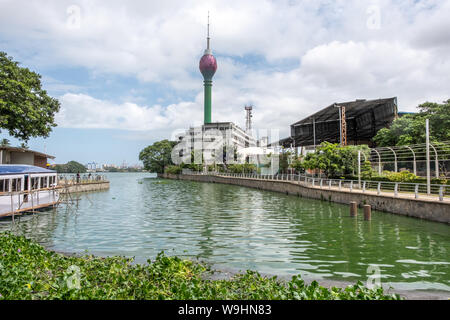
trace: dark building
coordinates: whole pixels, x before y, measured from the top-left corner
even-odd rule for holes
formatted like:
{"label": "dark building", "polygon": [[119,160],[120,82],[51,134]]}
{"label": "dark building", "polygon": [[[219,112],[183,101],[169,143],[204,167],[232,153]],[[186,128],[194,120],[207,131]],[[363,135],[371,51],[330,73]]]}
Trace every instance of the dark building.
{"label": "dark building", "polygon": [[350,102],[340,103],[333,104],[302,120],[291,125],[291,137],[280,141],[280,144],[285,147],[294,147],[318,145],[326,141],[332,143],[340,143],[340,107],[345,107],[345,119],[347,135],[347,144],[352,145],[365,144],[372,145],[372,139],[380,129],[388,127],[398,115],[397,98],[387,98],[389,99],[367,100],[358,100]]}

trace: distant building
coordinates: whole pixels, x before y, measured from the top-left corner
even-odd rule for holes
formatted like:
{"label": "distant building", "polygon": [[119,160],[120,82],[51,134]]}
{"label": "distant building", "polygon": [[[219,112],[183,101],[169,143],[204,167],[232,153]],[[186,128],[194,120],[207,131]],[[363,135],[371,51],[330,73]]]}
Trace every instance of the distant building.
{"label": "distant building", "polygon": [[35,151],[27,149],[14,147],[4,146],[0,146],[0,164],[20,164],[36,166],[43,168],[47,168],[48,159],[55,159],[55,157],[50,155]]}

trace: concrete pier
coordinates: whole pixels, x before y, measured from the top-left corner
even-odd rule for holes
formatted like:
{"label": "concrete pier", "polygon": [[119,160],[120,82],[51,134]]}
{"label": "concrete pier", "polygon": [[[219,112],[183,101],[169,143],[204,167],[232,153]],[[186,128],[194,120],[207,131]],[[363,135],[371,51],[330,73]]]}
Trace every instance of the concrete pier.
{"label": "concrete pier", "polygon": [[375,193],[359,193],[336,189],[322,189],[318,186],[316,187],[306,186],[294,181],[265,180],[250,178],[242,178],[221,176],[199,175],[181,175],[159,174],[158,176],[162,178],[202,182],[227,184],[278,192],[285,194],[339,203],[348,205],[351,201],[355,201],[361,206],[365,204],[369,205],[375,210],[387,212],[432,221],[450,224],[450,202],[446,201],[442,202],[426,199],[420,199],[396,197],[389,195],[378,195]]}
{"label": "concrete pier", "polygon": [[71,184],[66,186],[62,185],[60,187],[59,192],[62,193],[68,192],[73,193],[90,192],[106,190],[110,188],[110,184],[109,181],[101,181],[97,182],[91,182],[85,183]]}
{"label": "concrete pier", "polygon": [[371,206],[369,205],[364,205],[364,218],[366,221],[370,221],[371,219]]}
{"label": "concrete pier", "polygon": [[356,217],[358,213],[357,202],[353,201],[351,202],[350,203],[350,217]]}

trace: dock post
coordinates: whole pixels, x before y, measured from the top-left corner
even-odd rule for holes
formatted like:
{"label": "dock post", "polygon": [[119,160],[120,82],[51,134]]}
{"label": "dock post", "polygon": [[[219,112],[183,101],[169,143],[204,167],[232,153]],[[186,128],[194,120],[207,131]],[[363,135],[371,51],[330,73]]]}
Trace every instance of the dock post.
{"label": "dock post", "polygon": [[32,189],[33,187],[32,185],[30,192],[31,198],[32,208],[32,212],[33,216],[35,214],[34,205],[33,197],[33,193]]}
{"label": "dock post", "polygon": [[14,223],[14,205],[13,198],[13,194],[11,191],[11,205],[12,219],[13,225]]}
{"label": "dock post", "polygon": [[371,219],[371,205],[364,205],[364,218],[366,221],[370,221]]}
{"label": "dock post", "polygon": [[356,217],[358,213],[357,204],[358,203],[353,201],[351,202],[350,203],[350,217]]}

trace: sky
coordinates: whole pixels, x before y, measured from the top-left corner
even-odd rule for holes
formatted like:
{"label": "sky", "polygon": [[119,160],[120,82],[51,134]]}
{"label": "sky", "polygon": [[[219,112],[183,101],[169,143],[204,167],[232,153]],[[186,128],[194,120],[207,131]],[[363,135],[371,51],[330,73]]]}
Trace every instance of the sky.
{"label": "sky", "polygon": [[[244,105],[253,104],[253,127],[260,129],[279,129],[281,138],[289,135],[289,125],[333,103],[364,99],[397,97],[400,111],[415,111],[417,106],[425,101],[442,102],[450,97],[450,0],[347,0],[259,1],[169,0],[164,1],[132,0],[128,1],[72,0],[68,1],[0,0],[0,49],[28,68],[41,74],[44,89],[62,104],[56,119],[57,126],[48,138],[30,139],[29,148],[55,155],[55,164],[71,161],[137,165],[140,150],[156,141],[173,137],[173,133],[203,123],[203,79],[198,69],[198,64],[206,46],[206,30],[208,10],[211,18],[211,46],[219,64],[213,87],[213,121],[231,121],[245,128]],[[2,129],[0,138],[9,138],[15,146],[21,143],[11,138]]]}

